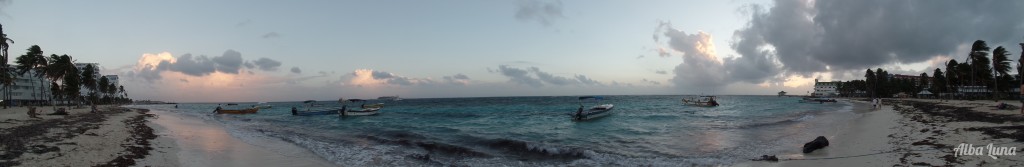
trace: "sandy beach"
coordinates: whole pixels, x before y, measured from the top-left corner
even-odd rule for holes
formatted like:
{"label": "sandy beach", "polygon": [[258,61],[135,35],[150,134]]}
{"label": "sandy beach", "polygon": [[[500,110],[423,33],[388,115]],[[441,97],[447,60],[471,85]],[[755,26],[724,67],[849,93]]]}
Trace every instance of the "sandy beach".
{"label": "sandy beach", "polygon": [[124,108],[109,106],[99,106],[99,113],[91,113],[89,109],[72,109],[68,111],[69,115],[45,115],[53,112],[52,107],[40,107],[41,113],[38,118],[30,118],[25,107],[8,108],[0,111],[0,143],[0,166],[129,166],[135,164],[135,159],[145,157],[152,149],[151,139],[155,138],[152,128],[146,125],[146,119],[153,116],[146,110],[132,110]]}
{"label": "sandy beach", "polygon": [[[229,133],[230,128],[213,121],[165,111],[127,108],[114,106],[100,106],[100,113],[90,113],[88,109],[72,109],[69,115],[44,115],[52,112],[50,107],[43,107],[41,118],[29,118],[24,107],[19,107],[2,110],[0,125],[0,166],[338,166],[306,149],[273,137],[236,137]],[[742,162],[733,166],[923,166],[1010,166],[1024,164],[1024,157],[1018,155],[997,155],[995,159],[990,156],[957,154],[954,149],[964,144],[982,147],[991,144],[995,147],[1009,147],[1024,148],[1024,118],[1017,109],[1001,110],[994,107],[1000,103],[992,101],[949,101],[922,99],[886,99],[883,107],[874,110],[865,99],[845,99],[853,102],[855,119],[844,123],[835,133],[823,134],[830,142],[830,146],[810,153],[787,153],[775,156],[781,161],[756,161]],[[791,148],[796,152],[801,148]]]}
{"label": "sandy beach", "polygon": [[335,166],[306,150],[280,140],[272,139],[257,139],[245,142],[229,135],[225,128],[196,118],[185,118],[161,111],[151,112],[145,109],[134,109],[112,106],[100,106],[100,113],[90,113],[88,109],[69,109],[69,115],[44,115],[52,112],[52,108],[44,107],[40,118],[29,118],[26,107],[18,107],[0,110],[0,149],[0,166]]}
{"label": "sandy beach", "polygon": [[[776,155],[781,161],[756,161],[738,164],[734,166],[1010,166],[1024,164],[1024,157],[1019,154],[998,156],[995,160],[985,151],[984,155],[957,155],[954,149],[963,144],[973,144],[973,147],[982,147],[991,143],[996,147],[1016,147],[1017,152],[1024,147],[1024,118],[1017,109],[1000,110],[995,107],[999,102],[988,100],[971,101],[957,100],[950,101],[929,99],[885,99],[883,107],[879,109],[871,109],[867,99],[849,99],[855,103],[860,117],[855,119],[833,137],[826,136],[829,140],[830,146],[807,154],[793,155]],[[1019,105],[1019,102],[1001,101],[1013,105]]]}

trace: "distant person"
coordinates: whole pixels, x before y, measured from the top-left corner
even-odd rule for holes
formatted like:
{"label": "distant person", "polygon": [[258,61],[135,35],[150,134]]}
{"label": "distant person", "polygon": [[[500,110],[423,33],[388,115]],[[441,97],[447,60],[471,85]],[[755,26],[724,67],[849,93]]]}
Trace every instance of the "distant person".
{"label": "distant person", "polygon": [[28,111],[27,115],[28,114],[30,118],[40,118],[37,116],[36,107],[29,107]]}
{"label": "distant person", "polygon": [[177,103],[174,107],[174,108],[178,108],[178,107]]}
{"label": "distant person", "polygon": [[292,107],[291,109],[292,115],[297,115],[298,113],[298,111],[296,107]]}
{"label": "distant person", "polygon": [[576,120],[582,120],[583,116],[582,113],[583,115],[583,107],[584,106],[580,105],[576,114]]}
{"label": "distant person", "polygon": [[215,113],[223,109],[221,106],[217,106],[213,112]]}

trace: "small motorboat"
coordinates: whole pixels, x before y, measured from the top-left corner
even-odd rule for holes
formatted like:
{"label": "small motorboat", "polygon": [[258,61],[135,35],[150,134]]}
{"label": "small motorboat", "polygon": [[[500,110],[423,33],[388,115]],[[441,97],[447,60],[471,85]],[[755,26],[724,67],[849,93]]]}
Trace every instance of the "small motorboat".
{"label": "small motorboat", "polygon": [[238,109],[234,110],[224,109],[222,109],[219,107],[214,111],[218,114],[253,114],[258,112],[259,108]]}
{"label": "small motorboat", "polygon": [[270,109],[274,106],[268,104],[264,102],[259,102],[261,103],[256,103],[258,104],[254,106],[257,108],[264,109]]}
{"label": "small motorboat", "polygon": [[368,105],[366,104],[367,100],[357,99],[348,99],[347,102],[353,102],[351,103],[362,102],[359,109],[347,109],[347,105],[343,105],[341,109],[336,112],[341,116],[359,116],[374,115],[378,114],[380,109],[384,107],[383,103],[370,104]]}
{"label": "small motorboat", "polygon": [[578,98],[580,104],[579,107],[575,113],[569,113],[571,119],[575,121],[585,121],[594,119],[610,115],[612,110],[615,106],[612,104],[601,104],[593,106],[588,109],[584,109],[584,106],[582,101],[586,99],[603,100],[603,97],[599,96],[583,96]]}
{"label": "small motorboat", "polygon": [[698,96],[700,97],[685,99],[685,98],[681,100],[683,104],[688,106],[709,107],[715,107],[720,105],[716,100],[716,96]]}
{"label": "small motorboat", "polygon": [[304,102],[306,106],[305,110],[300,110],[294,107],[292,109],[292,115],[299,116],[307,116],[324,115],[328,115],[338,113],[340,110],[340,108],[323,108],[314,110],[313,108],[317,106],[322,106],[315,101],[313,100],[306,100],[308,101],[304,101]]}

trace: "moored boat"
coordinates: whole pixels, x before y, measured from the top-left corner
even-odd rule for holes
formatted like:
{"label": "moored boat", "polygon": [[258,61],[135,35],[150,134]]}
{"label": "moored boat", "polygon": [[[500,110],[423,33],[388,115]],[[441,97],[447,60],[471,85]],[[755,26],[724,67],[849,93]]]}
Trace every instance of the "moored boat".
{"label": "moored boat", "polygon": [[314,107],[321,106],[322,106],[315,101],[313,100],[304,101],[306,108],[305,109],[301,111],[293,106],[292,111],[292,115],[301,116],[328,115],[337,113],[342,109],[338,108],[321,108],[314,110]]}
{"label": "moored boat", "polygon": [[342,108],[336,112],[341,116],[359,116],[374,115],[378,114],[380,109],[384,107],[383,103],[370,104],[368,105],[366,104],[367,100],[357,99],[350,99],[346,101],[351,103],[362,102],[359,109],[348,109],[347,104],[342,106]]}
{"label": "moored boat", "polygon": [[582,96],[578,98],[579,102],[579,107],[575,113],[569,113],[571,119],[575,121],[585,121],[594,119],[599,118],[610,115],[614,106],[613,104],[601,104],[593,106],[588,109],[584,110],[583,100],[590,99],[599,100],[603,100],[603,97],[599,96]]}
{"label": "moored boat", "polygon": [[217,109],[214,111],[218,114],[253,114],[258,112],[259,108],[250,108],[246,109],[238,109],[234,110],[224,109]]}
{"label": "moored boat", "polygon": [[685,98],[680,101],[685,105],[689,106],[708,107],[715,107],[720,105],[717,101],[715,96],[698,96],[700,97],[685,99]]}

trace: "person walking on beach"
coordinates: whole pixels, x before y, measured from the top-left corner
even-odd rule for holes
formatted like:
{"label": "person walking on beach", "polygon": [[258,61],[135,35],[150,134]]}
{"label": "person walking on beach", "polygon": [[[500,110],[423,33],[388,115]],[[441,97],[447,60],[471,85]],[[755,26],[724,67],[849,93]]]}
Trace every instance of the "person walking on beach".
{"label": "person walking on beach", "polygon": [[874,98],[873,101],[873,105],[875,109],[877,109],[881,108],[882,102],[880,98]]}

